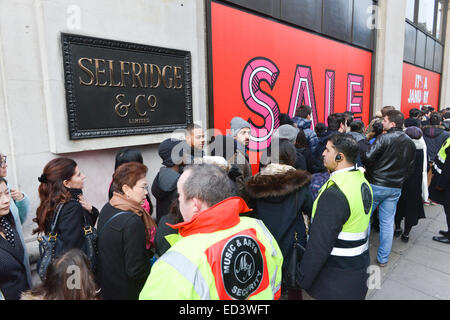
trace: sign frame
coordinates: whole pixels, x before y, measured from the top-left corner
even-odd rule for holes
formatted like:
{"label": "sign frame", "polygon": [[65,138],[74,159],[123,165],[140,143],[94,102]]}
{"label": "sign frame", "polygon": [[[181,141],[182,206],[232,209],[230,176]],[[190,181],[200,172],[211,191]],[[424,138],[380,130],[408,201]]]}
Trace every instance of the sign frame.
{"label": "sign frame", "polygon": [[[68,118],[69,139],[76,140],[90,138],[113,137],[135,135],[141,135],[172,132],[178,129],[184,129],[188,124],[193,122],[192,92],[191,65],[191,53],[187,51],[133,43],[115,40],[92,37],[90,36],[61,33],[61,40],[64,70],[64,80],[67,112]],[[81,129],[79,126],[79,110],[77,104],[74,64],[72,50],[72,45],[80,45],[124,51],[132,52],[145,53],[167,56],[177,56],[183,59],[183,70],[182,74],[183,78],[182,84],[184,88],[184,108],[186,119],[186,123],[171,123],[160,125],[117,127],[90,129]]]}

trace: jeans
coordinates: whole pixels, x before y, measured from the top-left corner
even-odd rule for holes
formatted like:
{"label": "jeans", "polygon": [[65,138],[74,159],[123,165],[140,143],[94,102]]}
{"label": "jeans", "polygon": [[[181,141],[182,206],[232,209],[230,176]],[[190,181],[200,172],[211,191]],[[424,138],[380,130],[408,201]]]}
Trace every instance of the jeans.
{"label": "jeans", "polygon": [[377,254],[377,259],[379,263],[387,263],[392,247],[396,209],[398,201],[401,195],[401,188],[390,188],[371,184],[373,192],[373,202],[372,213],[378,205],[379,209],[379,224],[380,222],[379,242],[380,242]]}

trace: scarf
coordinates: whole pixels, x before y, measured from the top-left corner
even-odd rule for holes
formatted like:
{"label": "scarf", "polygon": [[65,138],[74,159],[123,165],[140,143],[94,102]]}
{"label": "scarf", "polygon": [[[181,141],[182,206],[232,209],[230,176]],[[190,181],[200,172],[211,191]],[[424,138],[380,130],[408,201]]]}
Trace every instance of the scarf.
{"label": "scarf", "polygon": [[3,217],[0,217],[0,230],[2,230],[4,234],[7,241],[14,247],[15,247],[14,234],[11,224],[5,216],[1,216]]}
{"label": "scarf", "polygon": [[148,249],[153,245],[156,228],[156,224],[153,219],[147,211],[138,203],[130,199],[127,199],[125,195],[120,194],[116,192],[113,192],[113,196],[109,203],[114,207],[124,211],[130,211],[141,217],[145,227],[146,231],[147,249]]}

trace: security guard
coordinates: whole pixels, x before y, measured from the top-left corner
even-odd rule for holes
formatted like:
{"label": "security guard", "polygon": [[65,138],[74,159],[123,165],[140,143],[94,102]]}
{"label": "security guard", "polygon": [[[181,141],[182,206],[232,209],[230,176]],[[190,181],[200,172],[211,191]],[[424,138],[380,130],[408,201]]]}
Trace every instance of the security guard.
{"label": "security guard", "polygon": [[235,188],[232,182],[218,166],[202,164],[188,167],[178,180],[179,206],[184,222],[171,227],[178,229],[179,235],[169,241],[175,244],[154,264],[139,299],[209,300],[214,299],[279,299],[281,292],[281,269],[283,261],[282,254],[275,239],[261,221],[251,218],[239,216],[239,213],[251,211],[240,197],[233,197]]}
{"label": "security guard", "polygon": [[321,189],[318,196],[313,205],[312,220],[307,246],[299,270],[299,283],[314,299],[364,299],[367,292],[367,268],[370,263],[369,258],[368,229],[373,198],[371,188],[362,171],[358,170],[355,165],[359,149],[356,140],[349,134],[340,133],[331,136],[322,155],[324,165],[330,172],[330,178]]}
{"label": "security guard", "polygon": [[433,177],[429,187],[429,195],[430,199],[444,206],[444,210],[446,215],[447,225],[447,231],[441,230],[439,232],[441,236],[434,236],[433,240],[443,243],[450,244],[450,137],[443,144],[438,153],[434,162],[433,169]]}

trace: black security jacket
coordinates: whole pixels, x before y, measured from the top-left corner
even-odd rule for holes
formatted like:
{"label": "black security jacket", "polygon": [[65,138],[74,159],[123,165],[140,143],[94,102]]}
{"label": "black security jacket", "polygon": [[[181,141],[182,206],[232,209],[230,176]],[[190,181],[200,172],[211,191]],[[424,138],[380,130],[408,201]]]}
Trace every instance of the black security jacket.
{"label": "black security jacket", "polygon": [[413,170],[415,157],[415,145],[409,137],[400,129],[392,128],[385,134],[379,136],[373,145],[365,152],[361,154],[361,159],[366,171],[366,179],[372,184],[385,187],[394,188],[402,188],[403,183]]}
{"label": "black security jacket", "polygon": [[354,300],[360,300],[364,299],[367,292],[367,287],[366,282],[368,277],[367,268],[370,262],[369,255],[369,250],[357,257],[339,257],[330,255],[331,251],[337,244],[337,238],[343,226],[350,217],[350,208],[347,199],[340,189],[335,184],[324,191],[317,202],[316,213],[311,224],[307,246],[300,264],[298,277],[300,286],[308,292],[313,298],[321,300],[345,300],[349,299]]}

